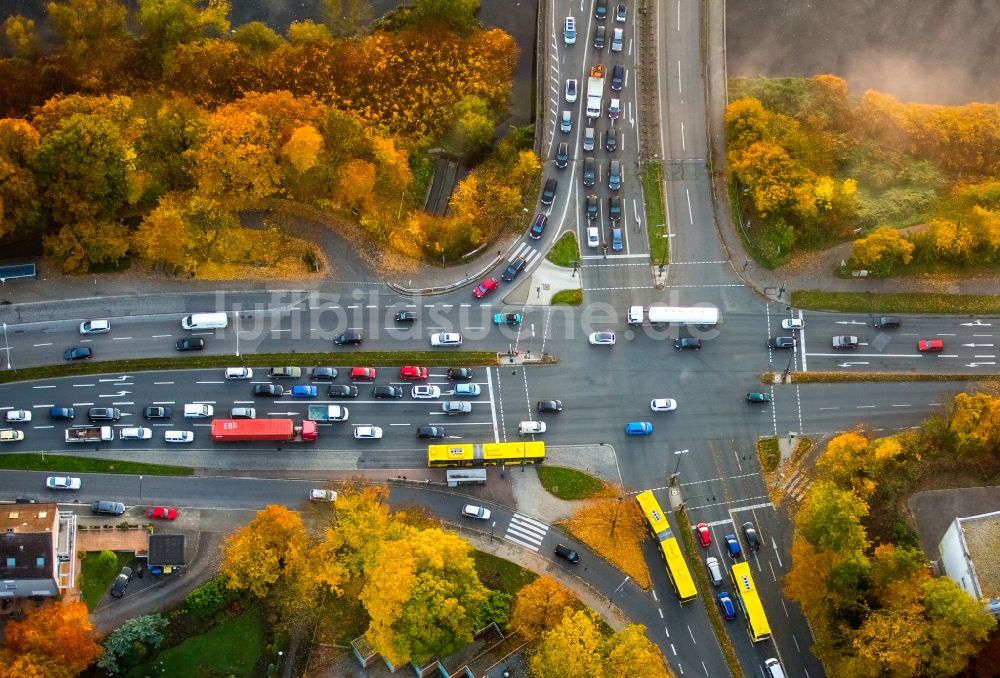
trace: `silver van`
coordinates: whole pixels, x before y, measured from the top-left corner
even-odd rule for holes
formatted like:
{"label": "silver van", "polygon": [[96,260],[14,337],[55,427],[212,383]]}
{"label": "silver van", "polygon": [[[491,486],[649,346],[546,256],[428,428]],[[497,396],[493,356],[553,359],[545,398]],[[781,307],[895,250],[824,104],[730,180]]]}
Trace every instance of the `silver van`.
{"label": "silver van", "polygon": [[213,329],[222,329],[228,327],[228,314],[224,312],[218,313],[201,313],[185,316],[181,321],[182,328],[186,330]]}

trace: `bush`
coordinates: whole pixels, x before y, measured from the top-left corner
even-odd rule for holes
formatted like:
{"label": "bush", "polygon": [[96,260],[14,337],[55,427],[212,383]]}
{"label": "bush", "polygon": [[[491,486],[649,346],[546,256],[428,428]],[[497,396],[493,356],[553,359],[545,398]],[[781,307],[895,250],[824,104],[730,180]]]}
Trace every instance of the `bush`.
{"label": "bush", "polygon": [[227,588],[223,578],[217,577],[192,591],[186,598],[185,607],[191,616],[200,620],[210,617],[223,609],[240,596],[239,592]]}
{"label": "bush", "polygon": [[511,607],[512,596],[499,590],[489,590],[487,599],[480,609],[475,621],[475,626],[477,631],[485,627],[491,623],[495,623],[499,628],[505,628],[509,618]]}

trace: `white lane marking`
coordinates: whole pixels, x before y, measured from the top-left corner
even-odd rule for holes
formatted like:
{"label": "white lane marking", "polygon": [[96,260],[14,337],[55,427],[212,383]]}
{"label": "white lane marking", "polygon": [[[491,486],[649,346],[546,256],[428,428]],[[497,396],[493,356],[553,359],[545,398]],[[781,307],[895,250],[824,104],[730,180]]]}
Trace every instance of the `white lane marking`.
{"label": "white lane marking", "polygon": [[199,384],[222,384],[226,382],[222,381],[197,381],[194,383]]}
{"label": "white lane marking", "polygon": [[166,335],[151,335],[151,338],[167,338],[172,337],[172,335],[168,334]]}
{"label": "white lane marking", "polygon": [[130,337],[112,337],[113,342],[114,341],[123,340],[130,340],[133,338],[129,336]]}
{"label": "white lane marking", "polygon": [[155,386],[156,385],[172,385],[176,382],[170,381],[168,382],[153,382]]}
{"label": "white lane marking", "polygon": [[54,385],[44,385],[42,386],[34,386],[31,388],[36,389],[53,389],[57,387]]}
{"label": "white lane marking", "polygon": [[54,344],[50,343],[41,343],[39,344],[33,344],[34,347],[40,347],[51,346]]}
{"label": "white lane marking", "polygon": [[49,408],[54,407],[54,404],[41,404],[39,405],[34,405],[31,407],[36,408]]}
{"label": "white lane marking", "polygon": [[96,385],[92,383],[90,384],[73,384],[73,387],[92,387]]}

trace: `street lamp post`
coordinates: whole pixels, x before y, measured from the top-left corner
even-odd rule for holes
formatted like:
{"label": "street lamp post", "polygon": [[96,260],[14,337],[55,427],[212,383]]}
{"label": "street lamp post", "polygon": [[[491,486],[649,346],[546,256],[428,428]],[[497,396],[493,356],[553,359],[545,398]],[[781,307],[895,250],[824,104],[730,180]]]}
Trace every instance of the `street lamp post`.
{"label": "street lamp post", "polygon": [[3,321],[3,327],[5,347],[5,351],[7,355],[8,369],[13,369],[13,367],[7,332],[7,323]]}
{"label": "street lamp post", "polygon": [[143,476],[139,474],[139,502],[141,505],[142,501],[142,486]]}
{"label": "street lamp post", "polygon": [[674,451],[674,453],[677,458],[677,462],[675,466],[674,472],[670,475],[670,480],[672,484],[676,482],[676,479],[679,475],[679,467],[682,456],[680,456],[686,454],[690,451],[688,449],[680,450]]}

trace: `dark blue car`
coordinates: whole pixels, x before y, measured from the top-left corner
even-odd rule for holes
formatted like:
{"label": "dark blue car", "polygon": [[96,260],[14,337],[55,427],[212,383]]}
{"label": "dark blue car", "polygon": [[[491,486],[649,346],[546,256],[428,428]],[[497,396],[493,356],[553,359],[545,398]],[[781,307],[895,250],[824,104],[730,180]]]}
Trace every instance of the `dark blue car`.
{"label": "dark blue car", "polygon": [[741,555],[741,548],[738,540],[735,534],[727,534],[724,538],[729,555],[734,559],[738,559]]}
{"label": "dark blue car", "polygon": [[75,416],[75,412],[74,408],[68,407],[52,407],[49,411],[49,415],[50,419],[59,420],[73,420]]}
{"label": "dark blue car", "polygon": [[537,214],[531,226],[529,233],[530,238],[535,239],[540,239],[545,229],[547,221],[547,216],[544,214]]}

